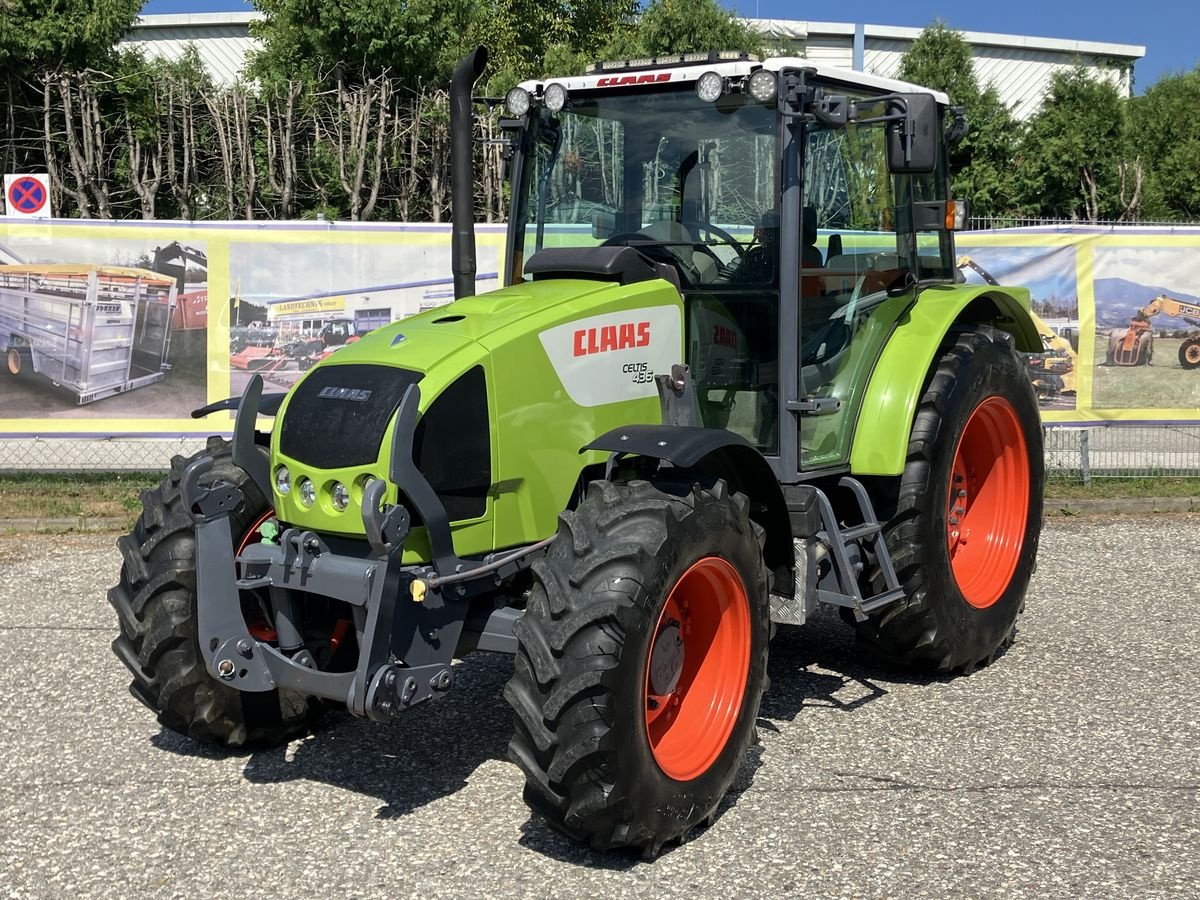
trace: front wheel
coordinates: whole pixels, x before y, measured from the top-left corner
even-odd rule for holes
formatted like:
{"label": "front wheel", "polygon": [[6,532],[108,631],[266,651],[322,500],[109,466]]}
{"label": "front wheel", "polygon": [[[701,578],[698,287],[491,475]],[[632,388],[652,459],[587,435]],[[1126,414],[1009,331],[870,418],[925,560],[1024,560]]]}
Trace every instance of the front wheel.
{"label": "front wheel", "polygon": [[1185,369],[1191,370],[1200,367],[1200,336],[1196,336],[1185,340],[1179,349],[1178,355],[1181,366]]}
{"label": "front wheel", "polygon": [[[890,512],[884,534],[906,597],[857,626],[860,635],[886,658],[915,668],[944,672],[967,672],[988,662],[1012,640],[1035,563],[1042,518],[1044,471],[1042,431],[1035,394],[1007,335],[982,325],[956,334],[942,346],[942,355],[924,391],[911,433],[906,466],[895,496],[876,503],[881,513]],[[872,579],[878,589],[883,583],[877,570]]]}
{"label": "front wheel", "polygon": [[[117,541],[124,560],[119,582],[107,595],[117,614],[120,631],[111,648],[132,675],[131,693],[155,713],[163,726],[202,742],[231,746],[280,744],[309,732],[323,711],[319,701],[288,689],[257,693],[242,692],[213,678],[205,667],[197,634],[195,526],[179,492],[183,469],[201,454],[188,458],[174,457],[170,473],[157,489],[142,492],[143,512],[132,533]],[[214,458],[213,476],[238,486],[245,496],[245,505],[230,516],[236,553],[257,537],[257,528],[270,514],[269,504],[246,474],[232,463],[230,443],[214,436],[203,453]]]}
{"label": "front wheel", "polygon": [[732,783],[752,737],[765,678],[769,630],[768,583],[756,526],[748,518],[746,497],[727,493],[725,485],[664,487],[637,480],[629,484],[593,483],[579,508],[562,514],[557,540],[534,568],[535,581],[525,612],[516,629],[519,645],[514,674],[504,693],[515,712],[515,732],[508,753],[526,774],[525,800],[557,829],[596,848],[633,847],[652,857],[666,841],[682,839],[691,828],[712,815]]}

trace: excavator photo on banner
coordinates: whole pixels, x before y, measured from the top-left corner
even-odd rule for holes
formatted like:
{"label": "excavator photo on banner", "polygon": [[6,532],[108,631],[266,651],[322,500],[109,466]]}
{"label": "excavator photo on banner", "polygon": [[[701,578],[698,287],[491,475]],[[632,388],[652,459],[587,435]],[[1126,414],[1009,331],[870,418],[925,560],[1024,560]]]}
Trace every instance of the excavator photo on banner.
{"label": "excavator photo on banner", "polygon": [[[1030,318],[1037,329],[1046,350],[1042,353],[1024,354],[1028,375],[1037,393],[1039,402],[1048,405],[1054,403],[1056,398],[1069,399],[1072,406],[1076,395],[1077,373],[1077,352],[1068,337],[1057,332],[1031,310]],[[994,286],[1000,283],[972,257],[964,255],[958,258],[957,267],[961,270],[970,268],[988,284]]]}
{"label": "excavator photo on banner", "polygon": [[[1149,365],[1153,356],[1154,333],[1151,320],[1159,314],[1180,319],[1195,328],[1200,329],[1200,306],[1160,294],[1147,305],[1139,309],[1126,328],[1113,329],[1109,334],[1106,364],[1112,366],[1127,367]],[[1190,370],[1200,367],[1200,330],[1185,337],[1178,351],[1179,364],[1182,368]]]}

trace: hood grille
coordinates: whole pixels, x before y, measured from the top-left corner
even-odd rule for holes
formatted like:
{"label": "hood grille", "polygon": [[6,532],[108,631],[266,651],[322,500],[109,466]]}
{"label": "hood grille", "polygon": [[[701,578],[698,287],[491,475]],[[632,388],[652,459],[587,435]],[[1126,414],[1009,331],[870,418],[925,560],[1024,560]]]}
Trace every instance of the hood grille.
{"label": "hood grille", "polygon": [[324,366],[314,369],[296,388],[287,406],[281,428],[279,448],[283,454],[301,463],[321,469],[367,465],[378,458],[382,439],[406,389],[422,379],[421,373],[389,366],[353,364]]}

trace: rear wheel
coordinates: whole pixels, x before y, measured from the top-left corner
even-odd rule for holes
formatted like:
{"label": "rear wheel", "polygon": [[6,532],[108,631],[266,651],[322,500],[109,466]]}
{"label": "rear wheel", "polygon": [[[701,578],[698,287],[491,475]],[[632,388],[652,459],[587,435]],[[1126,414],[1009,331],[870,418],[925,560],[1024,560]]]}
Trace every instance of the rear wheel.
{"label": "rear wheel", "polygon": [[[957,334],[947,344],[923,395],[911,434],[907,461],[884,533],[906,598],[857,626],[860,635],[885,657],[918,669],[965,673],[988,662],[1011,641],[1034,566],[1042,518],[1043,472],[1042,433],[1036,398],[1008,336],[983,326]],[[877,570],[873,579],[877,590],[883,585]],[[885,511],[889,501],[881,499],[876,508]]]}
{"label": "rear wheel", "polygon": [[1141,366],[1150,364],[1153,353],[1153,336],[1151,332],[1147,331],[1138,336],[1135,354],[1135,365]]}
{"label": "rear wheel", "polygon": [[1180,347],[1179,352],[1179,359],[1181,366],[1185,369],[1194,369],[1200,367],[1200,336],[1187,338]]}
{"label": "rear wheel", "polygon": [[535,581],[526,612],[516,627],[519,645],[514,675],[504,692],[516,715],[509,755],[526,773],[525,800],[558,829],[597,848],[634,847],[653,857],[664,842],[683,838],[692,827],[711,816],[732,783],[751,738],[764,685],[769,629],[767,578],[756,527],[749,521],[745,496],[728,494],[724,483],[665,490],[643,481],[622,485],[594,482],[578,509],[562,514],[557,541],[534,567]]}
{"label": "rear wheel", "polygon": [[[176,456],[169,475],[157,489],[142,492],[143,512],[132,533],[117,541],[124,560],[119,583],[107,595],[118,616],[120,632],[111,648],[132,674],[131,693],[154,712],[163,726],[203,742],[233,746],[278,744],[309,732],[323,711],[319,701],[292,691],[243,692],[223,684],[209,675],[202,658],[197,636],[195,547],[194,524],[183,504],[178,486],[184,469],[194,459]],[[212,437],[204,453],[215,459],[211,476],[238,485],[245,497],[244,507],[230,516],[236,551],[257,538],[257,528],[271,512],[266,500],[242,470],[232,464],[229,442]]]}
{"label": "rear wheel", "polygon": [[7,351],[5,357],[6,368],[9,374],[15,377],[22,377],[32,374],[32,359],[28,349],[21,347],[10,347]]}

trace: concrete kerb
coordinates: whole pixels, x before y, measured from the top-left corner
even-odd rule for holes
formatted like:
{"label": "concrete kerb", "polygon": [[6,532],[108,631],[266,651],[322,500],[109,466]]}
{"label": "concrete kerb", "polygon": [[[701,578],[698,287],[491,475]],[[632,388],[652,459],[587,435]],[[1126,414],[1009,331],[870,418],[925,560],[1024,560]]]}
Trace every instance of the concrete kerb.
{"label": "concrete kerb", "polygon": [[[1068,517],[1200,513],[1200,497],[1144,497],[1140,498],[1110,499],[1046,500],[1043,514],[1047,517]],[[70,517],[50,518],[30,517],[0,519],[0,535],[20,533],[123,532],[130,526],[128,520],[109,517]]]}

